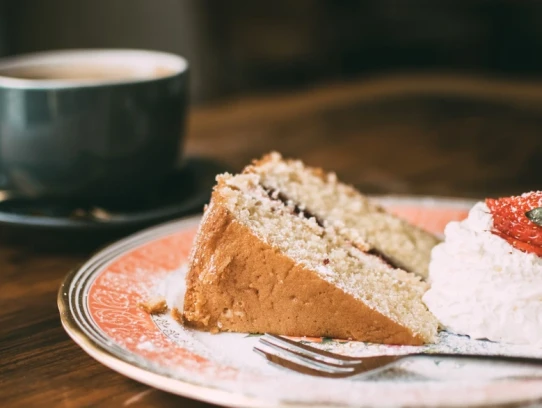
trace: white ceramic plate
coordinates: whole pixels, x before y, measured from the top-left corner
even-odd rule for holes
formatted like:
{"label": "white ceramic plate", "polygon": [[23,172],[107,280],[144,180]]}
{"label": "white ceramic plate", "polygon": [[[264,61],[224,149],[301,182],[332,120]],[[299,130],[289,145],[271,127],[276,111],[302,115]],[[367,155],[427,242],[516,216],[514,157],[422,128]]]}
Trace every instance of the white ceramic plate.
{"label": "white ceramic plate", "polygon": [[[94,256],[81,268],[68,276],[60,289],[58,300],[63,325],[74,341],[99,362],[128,377],[157,388],[184,396],[221,405],[250,407],[381,406],[494,406],[500,404],[522,404],[542,400],[542,371],[520,366],[427,360],[412,360],[378,375],[362,379],[324,379],[301,375],[270,366],[251,350],[258,340],[257,336],[235,333],[211,334],[185,329],[168,315],[150,316],[138,308],[138,303],[155,296],[165,296],[170,306],[182,295],[187,258],[200,219],[196,217],[170,223],[147,230],[110,246]],[[456,200],[386,197],[379,199],[389,210],[439,235],[448,221],[463,219],[473,202]],[[513,355],[542,356],[542,349],[498,344],[442,333],[438,344],[425,347],[430,350],[453,352],[503,353]],[[300,339],[326,349],[352,355],[369,355],[382,352],[396,354],[417,348],[411,347],[372,345],[359,342],[342,342],[325,339]]]}

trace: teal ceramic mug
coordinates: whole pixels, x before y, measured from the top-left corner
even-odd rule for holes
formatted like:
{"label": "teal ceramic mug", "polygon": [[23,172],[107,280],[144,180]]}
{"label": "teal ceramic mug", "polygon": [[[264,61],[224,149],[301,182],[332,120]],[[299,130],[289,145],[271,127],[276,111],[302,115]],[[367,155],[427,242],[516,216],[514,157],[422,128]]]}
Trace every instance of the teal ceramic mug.
{"label": "teal ceramic mug", "polygon": [[0,172],[10,187],[19,194],[30,197],[41,196],[70,198],[109,197],[141,191],[174,170],[181,154],[188,95],[188,63],[180,56],[160,52],[136,50],[67,50],[33,54],[0,59]]}

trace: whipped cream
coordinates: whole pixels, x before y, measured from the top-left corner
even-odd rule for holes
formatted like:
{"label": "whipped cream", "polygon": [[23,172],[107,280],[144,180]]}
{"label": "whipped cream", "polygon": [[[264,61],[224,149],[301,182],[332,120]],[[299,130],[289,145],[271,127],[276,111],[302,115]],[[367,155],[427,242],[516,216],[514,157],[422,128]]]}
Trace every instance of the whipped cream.
{"label": "whipped cream", "polygon": [[470,211],[467,219],[461,222],[450,222],[445,229],[445,241],[433,248],[429,271],[430,290],[422,298],[430,310],[447,330],[459,334],[468,335],[472,338],[519,344],[530,344],[542,347],[542,258],[534,254],[525,253],[516,249],[503,239],[491,233],[493,218],[485,203],[479,202]]}

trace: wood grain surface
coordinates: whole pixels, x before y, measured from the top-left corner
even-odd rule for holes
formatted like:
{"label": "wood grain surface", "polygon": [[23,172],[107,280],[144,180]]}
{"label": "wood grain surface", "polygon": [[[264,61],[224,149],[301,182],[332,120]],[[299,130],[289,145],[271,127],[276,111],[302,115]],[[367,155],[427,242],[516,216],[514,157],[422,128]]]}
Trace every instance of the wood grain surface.
{"label": "wood grain surface", "polygon": [[[436,77],[427,79],[407,78],[333,85],[292,95],[277,95],[226,101],[192,111],[186,146],[187,154],[211,157],[237,169],[264,152],[275,150],[302,158],[311,164],[334,170],[345,180],[373,193],[416,194],[479,197],[512,193],[540,188],[542,183],[542,90],[534,84],[500,84],[477,79],[459,80]],[[88,258],[92,249],[67,254],[61,246],[55,251],[41,251],[33,246],[30,235],[26,245],[12,246],[9,241],[2,242],[0,249],[0,399],[5,407],[57,406],[62,407],[101,406],[138,407],[202,407],[210,405],[167,394],[130,380],[97,363],[72,342],[61,327],[56,302],[56,293],[65,274]]]}

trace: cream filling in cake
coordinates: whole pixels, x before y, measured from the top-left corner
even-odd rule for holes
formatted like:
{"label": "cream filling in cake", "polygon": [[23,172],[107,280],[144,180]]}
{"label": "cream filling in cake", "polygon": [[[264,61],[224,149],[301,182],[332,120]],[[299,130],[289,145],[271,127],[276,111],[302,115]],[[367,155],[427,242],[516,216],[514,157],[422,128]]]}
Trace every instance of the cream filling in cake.
{"label": "cream filling in cake", "polygon": [[321,170],[307,167],[299,160],[284,160],[279,153],[273,153],[247,170],[259,174],[263,185],[270,190],[279,191],[295,203],[306,203],[307,208],[301,208],[325,221],[327,226],[332,226],[342,235],[358,245],[383,256],[391,265],[426,277],[431,250],[439,241],[436,237],[384,211],[377,205],[369,200],[352,187],[339,182],[334,173],[325,173]]}
{"label": "cream filling in cake", "polygon": [[422,297],[425,303],[446,329],[455,333],[467,335],[473,338],[521,344],[529,344],[542,346],[542,259],[536,255],[525,253],[514,248],[506,241],[490,232],[494,223],[491,214],[485,203],[479,202],[471,209],[467,219],[461,222],[452,222],[445,228],[445,241],[433,249],[429,270],[429,280],[432,288]]}
{"label": "cream filling in cake", "polygon": [[321,277],[395,322],[407,328],[428,342],[435,341],[438,322],[422,302],[422,296],[428,286],[418,276],[390,266],[377,256],[366,253],[353,246],[350,240],[337,233],[336,229],[324,226],[314,217],[305,214],[278,191],[271,191],[261,186],[261,177],[257,174],[243,174],[235,176],[227,175],[218,177],[227,185],[221,191],[227,209],[234,214],[238,222],[250,228],[259,239],[276,248],[299,264],[303,265],[316,272]]}

